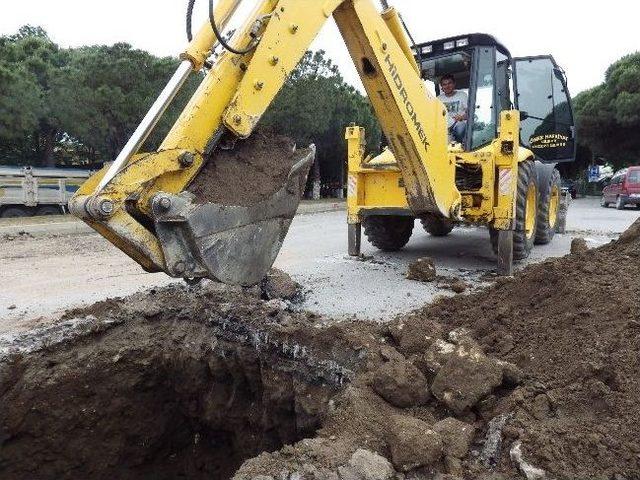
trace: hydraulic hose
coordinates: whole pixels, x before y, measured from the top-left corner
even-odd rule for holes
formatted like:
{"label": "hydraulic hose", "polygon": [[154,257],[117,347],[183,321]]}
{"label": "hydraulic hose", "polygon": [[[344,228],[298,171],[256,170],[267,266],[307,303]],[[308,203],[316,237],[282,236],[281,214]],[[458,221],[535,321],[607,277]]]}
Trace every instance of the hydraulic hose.
{"label": "hydraulic hose", "polygon": [[192,31],[192,16],[195,3],[196,0],[188,0],[186,19],[186,28],[187,38],[189,42],[191,42],[193,38]]}
{"label": "hydraulic hose", "polygon": [[[208,15],[210,24],[216,38],[222,47],[234,54],[243,55],[252,51],[257,46],[258,42],[254,39],[246,49],[242,50],[237,49],[228,44],[219,30],[215,22],[213,0],[209,0],[209,10]],[[192,29],[192,16],[196,0],[188,0],[186,19],[186,32],[188,41],[191,42],[193,38]]]}
{"label": "hydraulic hose", "polygon": [[209,20],[213,31],[218,41],[224,48],[232,53],[239,55],[243,55],[250,52],[255,49],[258,43],[254,38],[251,43],[247,48],[243,50],[239,50],[234,48],[228,44],[219,31],[216,25],[214,15],[213,0],[209,0]]}

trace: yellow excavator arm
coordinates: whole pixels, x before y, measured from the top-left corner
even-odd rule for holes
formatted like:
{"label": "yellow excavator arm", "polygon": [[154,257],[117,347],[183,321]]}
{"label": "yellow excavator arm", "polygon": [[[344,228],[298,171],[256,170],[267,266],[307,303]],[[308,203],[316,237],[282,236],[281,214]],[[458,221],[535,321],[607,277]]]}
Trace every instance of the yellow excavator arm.
{"label": "yellow excavator arm", "polygon": [[[182,55],[182,64],[116,160],[88,180],[70,202],[70,210],[149,271],[163,271],[174,277],[196,278],[207,277],[228,283],[248,285],[258,282],[274,262],[303,192],[307,174],[315,153],[313,147],[292,167],[285,185],[271,197],[252,206],[233,206],[210,203],[196,204],[185,191],[207,162],[214,162],[222,140],[250,137],[259,120],[326,21],[333,16],[359,74],[403,176],[410,206],[416,214],[429,213],[458,218],[461,198],[455,184],[455,167],[447,154],[446,112],[443,105],[426,90],[395,10],[387,7],[380,14],[372,0],[262,0],[228,45],[220,34],[242,0],[220,0],[209,21],[202,27]],[[157,151],[143,154],[137,152],[158,119],[191,72],[200,70],[219,41],[225,47]]]}

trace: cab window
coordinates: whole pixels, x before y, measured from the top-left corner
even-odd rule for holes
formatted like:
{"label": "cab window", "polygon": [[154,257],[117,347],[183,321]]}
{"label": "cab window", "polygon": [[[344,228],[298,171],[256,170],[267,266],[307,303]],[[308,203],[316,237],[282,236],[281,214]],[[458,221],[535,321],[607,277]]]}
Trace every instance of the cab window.
{"label": "cab window", "polygon": [[422,70],[424,79],[433,82],[435,90],[436,96],[441,93],[440,89],[439,80],[443,75],[453,75],[457,89],[468,94],[470,82],[471,56],[471,52],[461,51],[455,53],[425,60],[422,61]]}
{"label": "cab window", "polygon": [[494,110],[494,86],[495,82],[494,69],[494,50],[490,48],[480,48],[478,51],[478,65],[476,71],[476,82],[477,87],[474,93],[472,100],[473,104],[470,110],[470,118],[472,118],[471,129],[471,148],[475,149],[491,142],[496,136],[496,124]]}

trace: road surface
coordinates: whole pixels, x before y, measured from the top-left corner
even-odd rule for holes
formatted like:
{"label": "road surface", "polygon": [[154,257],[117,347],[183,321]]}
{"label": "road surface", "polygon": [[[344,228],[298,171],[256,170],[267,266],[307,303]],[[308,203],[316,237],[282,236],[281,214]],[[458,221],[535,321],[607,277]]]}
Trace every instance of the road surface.
{"label": "road surface", "polygon": [[[473,227],[459,227],[445,238],[434,238],[425,233],[417,221],[410,242],[402,251],[391,254],[380,252],[370,245],[363,236],[363,260],[354,259],[346,255],[346,227],[344,210],[296,216],[275,266],[291,274],[306,289],[306,298],[301,308],[340,318],[357,317],[361,319],[383,320],[431,301],[435,296],[454,294],[441,282],[428,284],[407,280],[404,276],[408,263],[422,256],[434,258],[440,276],[463,278],[473,289],[489,282],[495,267],[495,258],[491,250],[486,229]],[[21,227],[14,221],[0,225],[0,333],[28,328],[51,320],[66,309],[176,281],[162,274],[146,274],[139,266],[97,234],[88,232],[77,225],[60,229],[60,223],[74,223],[57,217],[41,221],[23,218]],[[591,247],[609,242],[623,231],[640,216],[640,211],[631,209],[620,211],[601,208],[595,198],[574,200],[569,212],[566,234],[556,236],[550,245],[535,247],[530,258],[518,266],[568,254],[572,237],[583,236]],[[21,229],[31,233],[18,235]]]}

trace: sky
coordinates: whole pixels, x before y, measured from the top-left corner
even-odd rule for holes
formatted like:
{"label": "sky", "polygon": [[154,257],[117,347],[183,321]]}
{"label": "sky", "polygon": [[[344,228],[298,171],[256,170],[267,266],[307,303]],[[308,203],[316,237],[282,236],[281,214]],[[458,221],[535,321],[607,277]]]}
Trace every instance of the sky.
{"label": "sky", "polygon": [[[420,42],[472,32],[490,33],[498,38],[516,57],[551,53],[567,73],[569,90],[574,95],[603,81],[606,68],[625,54],[640,50],[640,34],[638,24],[640,4],[637,0],[614,0],[596,2],[557,0],[537,0],[529,2],[494,0],[464,0],[432,2],[421,0],[388,0],[403,16],[416,41]],[[160,56],[177,56],[186,44],[185,23],[186,0],[54,0],[27,0],[15,1],[3,0],[0,17],[0,35],[12,34],[23,24],[43,26],[53,41],[64,47],[125,42]],[[337,63],[346,81],[361,89],[361,84],[335,24],[330,20],[312,45],[311,49],[323,49]],[[198,0],[194,17],[194,27],[206,20],[207,0]],[[245,0],[237,16],[251,9],[256,0]],[[312,2],[322,0],[298,0]]]}

